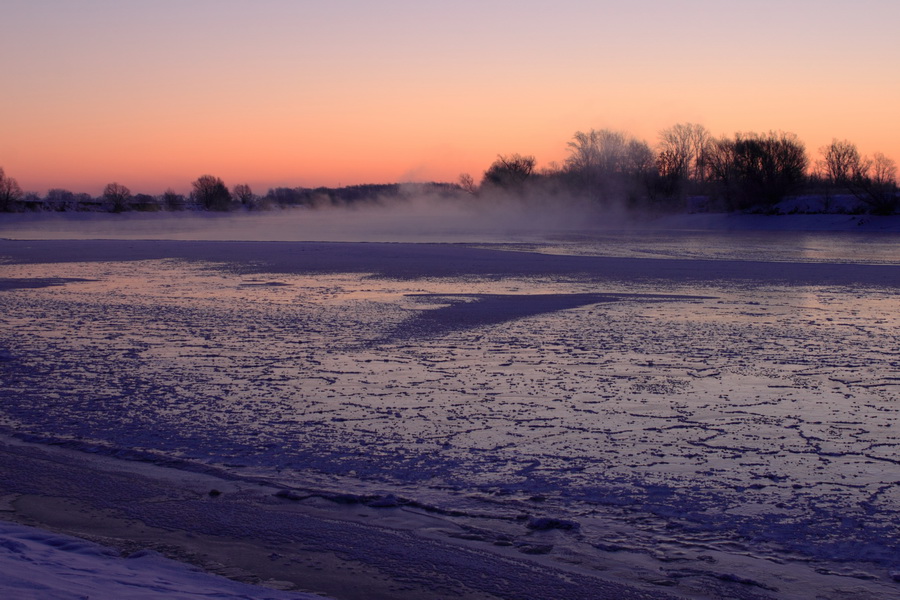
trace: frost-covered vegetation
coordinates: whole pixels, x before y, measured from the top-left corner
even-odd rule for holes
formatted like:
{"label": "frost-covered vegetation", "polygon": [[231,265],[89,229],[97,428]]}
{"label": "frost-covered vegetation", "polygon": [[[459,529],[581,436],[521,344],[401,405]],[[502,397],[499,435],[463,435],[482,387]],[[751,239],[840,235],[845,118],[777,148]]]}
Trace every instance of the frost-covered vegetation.
{"label": "frost-covered vegetation", "polygon": [[606,129],[575,132],[568,144],[566,161],[539,169],[534,155],[502,154],[483,172],[479,183],[471,174],[462,174],[456,183],[372,184],[335,188],[275,187],[258,196],[246,182],[229,187],[218,177],[206,174],[194,181],[189,195],[180,194],[170,188],[161,195],[136,194],[119,182],[109,183],[99,197],[58,188],[50,189],[43,197],[33,192],[23,192],[16,180],[0,172],[0,211],[103,211],[107,212],[204,210],[208,211],[265,210],[274,208],[344,206],[390,202],[418,194],[448,196],[467,201],[489,202],[497,198],[539,199],[564,204],[574,199],[599,206],[660,212],[715,212],[747,211],[773,213],[786,212],[781,203],[790,198],[812,198],[816,201],[804,203],[804,212],[846,212],[894,215],[899,205],[896,161],[879,152],[864,157],[851,141],[835,139],[811,157],[802,141],[794,133],[770,131],[766,133],[748,132],[716,138],[702,125],[681,122],[660,132],[655,146],[626,132]]}

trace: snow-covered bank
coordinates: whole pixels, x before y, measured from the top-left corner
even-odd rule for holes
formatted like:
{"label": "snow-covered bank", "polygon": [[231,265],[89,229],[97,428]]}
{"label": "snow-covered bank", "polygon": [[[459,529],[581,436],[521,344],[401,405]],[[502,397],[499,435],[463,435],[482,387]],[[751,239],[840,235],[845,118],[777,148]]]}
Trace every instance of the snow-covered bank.
{"label": "snow-covered bank", "polygon": [[123,558],[115,551],[81,539],[21,525],[0,521],[0,593],[9,600],[123,600],[199,600],[213,598],[224,600],[315,600],[322,597],[306,594],[282,592],[257,586],[248,585],[205,573],[182,563],[167,559],[152,551],[140,551]]}
{"label": "snow-covered bank", "polygon": [[[0,523],[0,595],[12,598],[81,598],[88,594],[90,581],[97,579],[95,589],[108,585],[110,591],[98,591],[97,598],[194,598],[194,591],[205,588],[210,596],[281,600],[312,598],[208,577],[147,552],[155,549],[228,577],[261,582],[284,589],[315,589],[332,598],[355,600],[399,600],[448,599],[479,600],[564,598],[568,599],[675,600],[670,594],[616,583],[614,575],[558,564],[539,553],[530,559],[512,548],[479,544],[475,529],[457,526],[443,514],[388,501],[366,505],[347,496],[321,497],[282,489],[247,477],[162,467],[142,460],[123,460],[103,454],[0,438],[0,470],[3,474],[5,518],[41,524],[52,529],[94,538],[123,549],[127,559],[96,545],[51,534]],[[20,589],[46,590],[58,588],[60,595],[16,595]],[[136,595],[117,594],[130,580]],[[181,583],[183,595],[168,596],[166,590],[178,590]],[[20,562],[29,562],[29,570],[16,569]]]}

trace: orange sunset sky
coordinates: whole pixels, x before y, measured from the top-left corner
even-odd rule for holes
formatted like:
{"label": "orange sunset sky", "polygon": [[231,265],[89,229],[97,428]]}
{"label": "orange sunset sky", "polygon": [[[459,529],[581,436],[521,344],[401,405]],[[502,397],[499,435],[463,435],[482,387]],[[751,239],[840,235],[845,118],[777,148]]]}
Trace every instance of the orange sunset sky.
{"label": "orange sunset sky", "polygon": [[208,172],[229,184],[248,183],[259,194],[274,186],[307,186],[414,181],[454,181],[465,171],[478,178],[498,154],[534,154],[540,167],[566,158],[566,144],[576,130],[621,129],[655,144],[659,130],[679,122],[702,123],[716,136],[743,131],[785,130],[798,134],[814,161],[820,147],[835,138],[853,141],[865,155],[880,151],[900,162],[900,3],[895,0],[743,0],[519,1],[197,0],[0,0],[4,33],[0,38],[0,166],[26,190],[41,193],[54,186],[98,195],[105,184],[115,180],[137,192],[188,191],[191,181]]}

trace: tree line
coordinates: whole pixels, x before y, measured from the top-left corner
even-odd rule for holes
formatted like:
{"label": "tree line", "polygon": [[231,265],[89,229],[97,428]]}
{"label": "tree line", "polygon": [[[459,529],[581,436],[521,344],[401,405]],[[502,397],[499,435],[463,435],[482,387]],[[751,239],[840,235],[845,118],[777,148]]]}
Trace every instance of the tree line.
{"label": "tree line", "polygon": [[870,157],[862,156],[851,141],[837,139],[820,148],[815,159],[810,158],[802,141],[794,134],[785,132],[737,133],[731,137],[713,137],[703,125],[683,123],[661,130],[655,147],[624,132],[605,129],[576,132],[567,146],[567,156],[563,164],[537,170],[534,156],[520,154],[500,155],[484,173],[478,186],[470,175],[460,176],[460,186],[474,194],[497,189],[520,194],[539,192],[550,195],[563,194],[585,198],[602,205],[622,204],[636,208],[678,211],[688,210],[741,211],[753,210],[775,212],[778,204],[788,197],[806,195],[820,198],[823,211],[829,211],[837,198],[852,198],[866,212],[883,215],[896,213],[899,205],[896,162],[879,152]]}
{"label": "tree line", "polygon": [[[869,157],[861,155],[853,142],[837,139],[819,149],[817,157],[811,159],[797,135],[788,132],[738,133],[730,137],[715,137],[701,124],[681,123],[660,131],[655,147],[623,131],[605,129],[576,132],[567,144],[565,162],[537,170],[535,156],[518,154],[499,155],[476,182],[470,174],[462,174],[457,182],[418,184],[414,192],[478,198],[486,202],[500,194],[507,197],[582,198],[595,204],[667,211],[702,210],[716,211],[777,210],[777,205],[790,196],[807,195],[819,198],[823,212],[835,207],[835,199],[852,197],[860,208],[874,214],[894,214],[900,206],[896,162],[879,152]],[[169,189],[161,195],[135,194],[125,185],[111,181],[99,197],[58,188],[49,190],[45,196],[23,192],[16,181],[0,168],[0,211],[52,210],[57,211],[155,211],[204,210],[209,211],[252,210],[299,206],[316,207],[380,202],[412,193],[407,184],[375,184],[332,188],[274,187],[260,197],[246,183],[228,188],[220,178],[204,174],[193,182],[188,196]]]}
{"label": "tree line", "polygon": [[177,193],[171,188],[159,195],[135,194],[126,186],[117,182],[108,183],[99,197],[60,188],[50,189],[44,197],[32,192],[24,193],[15,179],[6,175],[0,166],[0,212],[52,211],[59,212],[114,212],[141,211],[145,212],[194,210],[201,211],[267,210],[271,208],[345,206],[361,203],[374,203],[415,193],[446,194],[460,193],[460,186],[449,183],[399,184],[366,184],[341,187],[294,188],[282,187],[272,188],[264,195],[256,195],[248,184],[238,184],[229,189],[221,178],[211,175],[203,175],[191,183],[192,191],[186,195]]}

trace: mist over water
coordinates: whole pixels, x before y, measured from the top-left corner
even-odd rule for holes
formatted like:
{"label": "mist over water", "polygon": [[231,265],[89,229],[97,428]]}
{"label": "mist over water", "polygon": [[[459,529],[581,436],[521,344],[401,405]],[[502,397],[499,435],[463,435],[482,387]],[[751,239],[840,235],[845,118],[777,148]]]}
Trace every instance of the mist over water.
{"label": "mist over water", "polygon": [[900,264],[900,216],[873,218],[850,215],[762,215],[705,213],[668,215],[601,206],[571,198],[508,195],[446,196],[413,193],[355,206],[300,207],[265,211],[217,213],[204,211],[101,213],[86,212],[5,214],[0,220],[0,238],[15,240],[118,240],[364,242],[433,243],[506,245],[508,249],[554,254],[639,258],[883,264]]}
{"label": "mist over water", "polygon": [[469,198],[415,195],[346,207],[296,208],[237,213],[183,212],[109,214],[104,213],[28,214],[5,215],[0,224],[0,236],[15,239],[131,239],[254,241],[411,242],[460,242],[538,240],[550,235],[590,227],[610,228],[623,221],[622,215],[608,211],[601,213],[585,203],[573,200],[563,203],[501,196]]}

